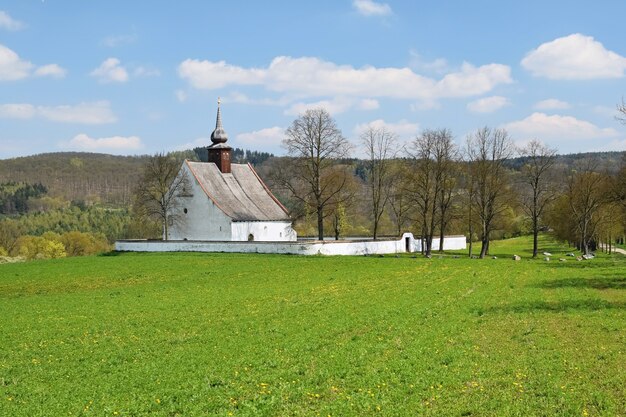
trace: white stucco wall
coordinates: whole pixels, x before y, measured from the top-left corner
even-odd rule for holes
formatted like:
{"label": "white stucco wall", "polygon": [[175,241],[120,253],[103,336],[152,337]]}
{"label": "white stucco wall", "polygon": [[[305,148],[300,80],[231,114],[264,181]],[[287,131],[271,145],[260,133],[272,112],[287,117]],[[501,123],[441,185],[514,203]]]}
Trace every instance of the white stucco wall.
{"label": "white stucco wall", "polygon": [[[454,235],[450,236],[444,236],[444,250],[462,250],[466,248],[466,240],[465,236],[461,235]],[[440,239],[441,238],[437,237],[433,238],[432,247],[432,251],[438,251],[440,247]],[[418,238],[416,245],[416,251],[421,253],[421,247],[422,241]]]}
{"label": "white stucco wall", "polygon": [[284,241],[282,242],[296,241],[297,235],[291,226],[291,222],[281,222],[277,221],[273,222],[262,222],[232,222],[231,226],[232,234],[231,241],[248,241],[250,235],[252,235],[254,241]]}
{"label": "white stucco wall", "polygon": [[[173,221],[169,227],[169,240],[214,240],[218,241],[231,240],[232,233],[231,226],[231,219],[222,212],[204,192],[195,178],[190,172],[186,164],[183,164],[179,175],[185,174],[188,178],[188,182],[191,188],[191,192],[177,198],[178,201],[175,208],[170,214],[174,214]],[[187,213],[184,213],[184,209],[187,209]]]}
{"label": "white stucco wall", "polygon": [[[406,233],[398,240],[387,240],[375,241],[371,240],[357,241],[267,242],[254,242],[176,241],[151,241],[141,240],[116,242],[115,246],[118,251],[158,252],[224,252],[247,253],[265,253],[311,255],[341,255],[390,254],[407,252],[407,243],[409,252],[419,252],[421,244],[419,239],[415,239],[411,233]],[[444,239],[444,249],[465,249],[465,236],[451,236]]]}

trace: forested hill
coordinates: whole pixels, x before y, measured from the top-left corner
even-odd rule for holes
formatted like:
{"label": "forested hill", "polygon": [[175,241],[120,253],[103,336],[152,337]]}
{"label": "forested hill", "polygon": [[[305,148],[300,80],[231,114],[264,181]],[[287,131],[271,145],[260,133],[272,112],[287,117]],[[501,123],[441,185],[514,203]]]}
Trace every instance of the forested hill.
{"label": "forested hill", "polygon": [[43,184],[48,190],[48,196],[68,200],[100,202],[116,205],[128,205],[131,201],[133,189],[141,172],[141,167],[149,156],[119,156],[104,154],[68,152],[61,153],[49,153],[10,159],[0,160],[0,183],[15,182],[24,182],[32,184]]}
{"label": "forested hill", "polygon": [[[141,167],[149,156],[119,156],[104,154],[72,152],[38,154],[31,156],[0,160],[0,183],[21,182],[32,184],[41,184],[48,189],[47,195],[69,201],[79,201],[98,202],[119,206],[128,206],[132,200],[133,190],[141,174]],[[605,152],[597,153],[562,155],[558,157],[558,164],[567,167],[572,166],[579,160],[590,157],[596,159],[603,168],[618,167],[626,152]],[[249,161],[256,165],[260,165],[272,155],[258,152],[234,149],[233,160],[237,162]],[[192,151],[176,152],[176,157],[202,160],[201,148]],[[509,168],[518,169],[524,162],[524,158],[514,158],[509,161]]]}
{"label": "forested hill", "polygon": [[[564,169],[572,168],[584,160],[592,160],[596,169],[600,171],[605,171],[613,172],[619,169],[622,159],[626,157],[626,151],[619,152],[615,151],[613,152],[606,152],[584,153],[558,155],[556,159],[556,165]],[[528,159],[527,157],[518,157],[508,160],[507,166],[512,169],[518,170],[525,164]]]}
{"label": "forested hill", "polygon": [[[75,201],[94,202],[121,207],[128,207],[132,200],[133,191],[141,174],[141,169],[149,156],[120,156],[105,154],[77,152],[62,152],[58,153],[47,153],[24,157],[0,160],[0,184],[13,183],[42,184],[47,190],[47,196],[67,201]],[[234,148],[233,153],[233,162],[238,163],[250,162],[254,165],[260,164],[273,155],[267,153]],[[171,153],[176,159],[206,160],[206,149],[198,148],[192,150]]]}

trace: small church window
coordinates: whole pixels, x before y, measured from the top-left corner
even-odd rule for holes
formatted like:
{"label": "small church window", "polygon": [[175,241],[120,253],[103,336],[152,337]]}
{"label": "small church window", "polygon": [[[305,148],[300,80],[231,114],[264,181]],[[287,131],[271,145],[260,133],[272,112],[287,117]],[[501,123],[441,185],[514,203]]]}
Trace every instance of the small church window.
{"label": "small church window", "polygon": [[188,213],[188,209],[186,208],[185,207],[183,211],[186,215]]}
{"label": "small church window", "polygon": [[280,232],[279,235],[279,237],[282,237],[282,232]]}
{"label": "small church window", "polygon": [[253,234],[249,234],[248,237],[248,241],[254,241],[254,236]]}

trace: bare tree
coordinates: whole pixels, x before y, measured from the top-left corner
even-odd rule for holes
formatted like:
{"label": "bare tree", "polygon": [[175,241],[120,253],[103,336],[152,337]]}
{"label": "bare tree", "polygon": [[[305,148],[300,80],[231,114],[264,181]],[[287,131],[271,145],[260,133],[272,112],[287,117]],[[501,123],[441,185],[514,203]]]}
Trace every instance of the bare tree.
{"label": "bare tree", "polygon": [[472,259],[473,253],[473,244],[475,233],[475,222],[476,222],[474,210],[474,201],[476,194],[476,184],[471,163],[466,163],[464,167],[463,177],[465,181],[465,197],[463,200],[465,204],[467,216],[468,234],[469,245],[468,246],[468,256]]}
{"label": "bare tree", "polygon": [[452,217],[452,199],[454,190],[456,186],[456,177],[454,172],[458,158],[458,150],[453,141],[452,135],[449,130],[443,130],[440,136],[440,140],[436,143],[435,156],[439,173],[438,177],[441,184],[439,188],[439,192],[437,196],[437,201],[439,212],[439,228],[440,234],[439,251],[443,252],[445,234],[448,224]]}
{"label": "bare tree", "polygon": [[299,116],[286,131],[286,137],[283,141],[283,145],[287,151],[293,163],[290,169],[284,170],[280,176],[275,177],[282,186],[289,190],[291,195],[300,201],[307,207],[317,214],[318,237],[321,241],[324,236],[324,218],[330,214],[327,209],[328,204],[337,204],[341,202],[336,198],[348,180],[345,176],[338,179],[337,175],[345,171],[332,169],[339,159],[346,157],[350,149],[350,144],[342,134],[331,115],[324,108],[310,109]]}
{"label": "bare tree", "polygon": [[136,194],[137,211],[144,217],[159,220],[162,224],[164,241],[169,239],[169,227],[179,221],[179,216],[175,213],[179,203],[178,197],[189,187],[189,179],[181,169],[179,176],[180,161],[168,155],[159,153],[148,159],[143,169],[143,175],[137,187]]}
{"label": "bare tree", "polygon": [[451,132],[445,128],[437,130],[427,130],[415,139],[410,154],[414,164],[413,174],[414,178],[414,185],[412,193],[417,206],[425,256],[430,256],[432,251],[432,243],[436,226],[445,228],[446,220],[446,212],[450,205],[451,193],[450,189],[453,185],[451,169],[453,160],[454,148]]}
{"label": "bare tree", "polygon": [[622,124],[626,124],[626,102],[623,97],[621,103],[617,105],[617,109],[620,114],[616,116],[616,119],[622,123]]}
{"label": "bare tree", "polygon": [[578,245],[583,254],[589,254],[593,249],[594,243],[594,239],[597,229],[601,222],[601,210],[605,204],[609,201],[609,185],[607,176],[598,172],[597,173],[595,161],[586,160],[575,170],[569,176],[567,185],[566,196],[578,240]]}
{"label": "bare tree", "polygon": [[398,237],[408,227],[411,219],[414,215],[414,207],[410,193],[411,187],[411,177],[408,171],[407,164],[403,161],[395,161],[392,167],[392,176],[394,179],[390,187],[389,204],[391,217],[395,224]]}
{"label": "bare tree", "polygon": [[538,245],[539,223],[548,204],[553,201],[556,195],[555,189],[549,181],[550,172],[555,162],[556,156],[556,150],[548,147],[536,140],[533,140],[520,150],[520,154],[528,159],[521,169],[521,179],[523,183],[528,189],[529,193],[522,193],[520,199],[524,210],[531,220],[533,235],[533,258],[537,256],[538,252]]}
{"label": "bare tree", "polygon": [[370,126],[360,137],[366,152],[366,166],[367,178],[366,178],[371,205],[371,214],[373,222],[373,239],[376,240],[380,221],[390,197],[393,178],[391,163],[391,159],[395,157],[397,151],[396,146],[396,135],[389,131],[384,127],[377,128]]}
{"label": "bare tree", "polygon": [[512,155],[514,147],[505,129],[491,129],[485,126],[467,137],[466,146],[466,151],[471,179],[473,183],[472,203],[475,207],[475,211],[480,221],[481,227],[481,247],[480,258],[484,258],[488,253],[491,233],[496,219],[508,206],[506,197],[508,193],[507,186],[507,173],[503,162]]}

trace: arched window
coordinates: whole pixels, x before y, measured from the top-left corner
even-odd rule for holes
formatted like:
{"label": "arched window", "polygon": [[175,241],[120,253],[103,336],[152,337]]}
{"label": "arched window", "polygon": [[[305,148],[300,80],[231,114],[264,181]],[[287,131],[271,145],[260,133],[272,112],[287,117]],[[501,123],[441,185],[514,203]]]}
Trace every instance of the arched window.
{"label": "arched window", "polygon": [[248,241],[254,241],[254,236],[253,234],[249,234],[248,237]]}

